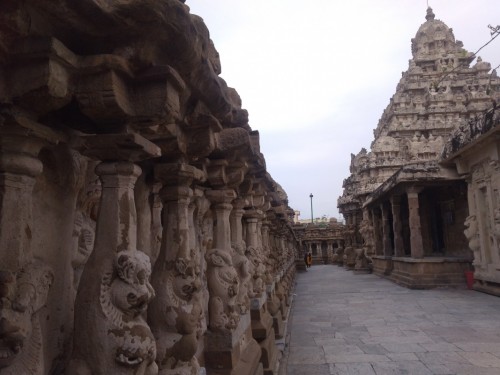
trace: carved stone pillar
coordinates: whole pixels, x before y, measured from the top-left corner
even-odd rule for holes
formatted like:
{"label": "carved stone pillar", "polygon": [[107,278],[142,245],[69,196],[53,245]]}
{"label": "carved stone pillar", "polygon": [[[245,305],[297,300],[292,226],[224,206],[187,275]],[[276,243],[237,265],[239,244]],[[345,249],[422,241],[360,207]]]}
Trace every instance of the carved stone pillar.
{"label": "carved stone pillar", "polygon": [[416,188],[412,188],[407,190],[408,199],[409,215],[410,236],[411,254],[411,258],[423,258],[424,256],[423,242],[422,238],[421,227],[420,215],[419,208],[419,193],[421,189]]}
{"label": "carved stone pillar", "polygon": [[214,247],[222,249],[231,249],[231,238],[230,215],[233,207],[231,203],[236,197],[234,190],[229,189],[225,190],[211,190],[207,191],[207,198],[212,202],[216,221],[214,237]]}
{"label": "carved stone pillar", "polygon": [[161,249],[153,271],[152,282],[158,296],[151,302],[148,312],[148,319],[157,342],[158,351],[157,360],[161,372],[167,374],[176,374],[182,371],[198,372],[200,368],[195,354],[198,352],[201,322],[203,311],[201,293],[201,260],[194,233],[194,221],[193,216],[194,208],[192,204],[193,191],[190,187],[193,181],[203,179],[203,173],[194,167],[186,164],[171,163],[155,165],[155,178],[163,183],[163,188],[158,192],[163,203],[163,239]]}
{"label": "carved stone pillar", "polygon": [[[250,314],[252,321],[252,336],[258,343],[262,352],[260,360],[264,369],[264,374],[274,374],[274,370],[278,356],[278,351],[275,344],[273,324],[273,319],[269,313],[267,306],[267,295],[264,291],[264,286],[262,278],[265,270],[262,260],[262,249],[270,249],[269,240],[269,228],[268,223],[262,223],[259,219],[262,215],[261,210],[247,210],[245,213],[247,252],[252,262],[252,268],[253,286],[255,290],[252,296],[250,308]],[[261,227],[262,233],[257,233]]]}
{"label": "carved stone pillar", "polygon": [[392,256],[392,247],[390,235],[390,230],[389,213],[388,209],[386,205],[382,203],[380,207],[382,214],[382,233],[383,255],[386,256]]}
{"label": "carved stone pillar", "polygon": [[330,240],[327,244],[327,261],[328,263],[332,263],[333,261],[333,244]]}
{"label": "carved stone pillar", "polygon": [[243,215],[245,211],[244,208],[247,203],[244,199],[238,198],[232,202],[233,208],[230,215],[231,238],[231,242],[234,246],[234,244],[243,245],[243,228],[242,221]]}
{"label": "carved stone pillar", "polygon": [[[33,260],[31,248],[31,234],[33,230],[32,215],[32,195],[36,177],[42,172],[43,166],[37,156],[43,144],[41,139],[16,137],[0,134],[0,223],[0,262],[2,269],[15,271]],[[13,144],[9,148],[9,139]]]}
{"label": "carved stone pillar", "polygon": [[270,223],[266,221],[265,220],[262,224],[262,245],[265,250],[266,248],[268,252],[270,248],[269,230],[270,232]]}
{"label": "carved stone pillar", "polygon": [[391,196],[390,200],[392,208],[393,223],[394,243],[394,256],[398,257],[402,257],[405,255],[404,248],[403,234],[402,230],[401,205],[401,196]]}
{"label": "carved stone pillar", "polygon": [[258,222],[258,218],[261,214],[261,212],[257,210],[247,210],[246,214],[245,214],[247,226],[247,247],[254,247],[258,248],[259,243],[258,242],[257,226]]}
{"label": "carved stone pillar", "polygon": [[375,255],[382,255],[383,253],[383,248],[381,234],[379,229],[380,227],[380,221],[376,213],[374,208],[372,208],[371,211],[371,215],[374,231],[374,244],[375,250],[374,248]]}
{"label": "carved stone pillar", "polygon": [[43,344],[39,313],[47,300],[48,293],[54,279],[53,271],[40,261],[34,259],[31,244],[33,230],[32,209],[32,196],[35,179],[42,171],[42,164],[37,156],[44,142],[40,137],[26,137],[27,130],[23,131],[16,123],[11,129],[7,121],[0,128],[0,302],[0,374],[15,375],[25,374],[42,375],[44,371]]}
{"label": "carved stone pillar", "polygon": [[250,261],[246,255],[246,246],[243,240],[243,230],[242,219],[245,211],[244,208],[247,203],[246,200],[240,198],[232,201],[233,209],[230,216],[231,230],[232,262],[236,270],[237,270],[240,282],[240,286],[238,294],[236,298],[236,305],[241,315],[250,310],[250,298],[253,297],[253,267]]}
{"label": "carved stone pillar", "polygon": [[250,313],[241,314],[236,307],[236,297],[239,291],[239,280],[237,270],[233,267],[231,244],[230,217],[232,207],[231,203],[236,197],[234,190],[208,190],[206,196],[212,202],[216,223],[214,230],[214,240],[215,248],[208,251],[206,256],[208,265],[207,272],[208,287],[210,296],[209,305],[209,328],[205,337],[205,361],[208,372],[213,371],[219,374],[244,375],[253,375],[260,366],[260,347],[252,337],[252,333],[250,321]]}
{"label": "carved stone pillar", "polygon": [[68,374],[119,374],[156,373],[158,369],[155,362],[156,354],[156,342],[143,316],[149,302],[154,296],[154,291],[149,281],[151,270],[149,257],[143,252],[137,250],[137,232],[134,185],[142,170],[132,162],[159,155],[159,150],[156,146],[143,138],[134,134],[95,135],[86,140],[88,154],[106,160],[97,166],[96,171],[102,182],[102,194],[98,218],[94,250],[89,258],[82,275],[75,303],[75,319],[74,350]]}

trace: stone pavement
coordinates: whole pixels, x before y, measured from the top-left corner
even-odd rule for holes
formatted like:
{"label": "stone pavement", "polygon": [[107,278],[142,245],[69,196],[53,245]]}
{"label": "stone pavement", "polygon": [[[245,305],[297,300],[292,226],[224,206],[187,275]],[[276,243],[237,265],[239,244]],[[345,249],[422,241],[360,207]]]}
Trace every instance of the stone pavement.
{"label": "stone pavement", "polygon": [[295,293],[288,330],[286,347],[280,373],[284,375],[312,375],[357,374],[363,375],[402,374],[416,375],[423,374],[500,374],[500,298],[474,291],[461,289],[409,290],[372,274],[356,275],[335,265],[319,265],[297,274]]}

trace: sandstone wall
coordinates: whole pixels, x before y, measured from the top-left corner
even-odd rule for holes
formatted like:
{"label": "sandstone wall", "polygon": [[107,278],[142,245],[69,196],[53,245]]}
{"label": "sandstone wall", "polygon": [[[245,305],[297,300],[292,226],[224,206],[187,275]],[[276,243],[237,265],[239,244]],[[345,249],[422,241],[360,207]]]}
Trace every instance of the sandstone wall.
{"label": "sandstone wall", "polygon": [[183,2],[176,0],[152,1],[30,0],[23,2],[4,0],[0,6],[0,289],[0,374],[195,374],[199,373],[240,374],[276,373],[277,357],[274,338],[283,334],[298,247],[290,225],[293,214],[283,190],[267,172],[259,144],[259,133],[251,128],[237,92],[222,81],[220,59],[202,19],[192,14]]}

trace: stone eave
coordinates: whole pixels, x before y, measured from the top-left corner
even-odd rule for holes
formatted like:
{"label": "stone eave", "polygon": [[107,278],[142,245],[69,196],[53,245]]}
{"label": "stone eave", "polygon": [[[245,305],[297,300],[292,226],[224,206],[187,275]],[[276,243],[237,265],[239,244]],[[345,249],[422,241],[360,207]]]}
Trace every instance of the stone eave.
{"label": "stone eave", "polygon": [[440,184],[452,181],[460,180],[463,178],[454,170],[438,164],[436,161],[422,163],[421,162],[409,164],[401,168],[372,193],[368,195],[363,205],[363,208],[367,207],[375,203],[384,197],[387,197],[390,193],[399,189],[403,190],[404,187],[413,185],[424,186],[428,186]]}

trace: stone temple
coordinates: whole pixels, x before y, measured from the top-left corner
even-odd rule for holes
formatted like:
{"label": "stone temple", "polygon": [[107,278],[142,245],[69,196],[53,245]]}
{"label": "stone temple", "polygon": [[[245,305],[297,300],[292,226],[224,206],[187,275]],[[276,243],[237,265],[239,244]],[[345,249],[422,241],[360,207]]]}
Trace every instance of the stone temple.
{"label": "stone temple", "polygon": [[345,243],[345,256],[356,260],[346,263],[355,270],[373,272],[410,288],[426,288],[464,284],[464,271],[471,270],[471,262],[475,271],[474,289],[500,294],[500,176],[499,166],[500,146],[498,135],[499,125],[500,79],[488,63],[477,57],[475,64],[471,65],[476,56],[466,50],[461,42],[456,40],[451,29],[436,17],[429,7],[425,20],[411,41],[412,58],[375,130],[370,153],[365,148],[351,157],[350,176],[344,180],[344,193],[338,200],[338,206],[346,220]]}
{"label": "stone temple", "polygon": [[332,221],[323,226],[293,225],[294,212],[282,187],[269,174],[259,146],[259,131],[252,129],[238,93],[221,78],[221,61],[204,22],[180,0],[25,0],[3,0],[0,9],[0,375],[159,375],[278,375],[296,270],[302,268],[304,252],[314,252],[314,264],[337,264],[360,273],[372,272],[414,289],[464,284],[464,270],[475,269],[475,289],[500,295],[500,122],[499,118],[500,80],[489,64],[467,52],[448,26],[436,19],[431,9],[412,42],[413,57],[376,129],[372,148],[352,156],[351,175],[344,181],[344,194],[337,201],[347,225]]}

